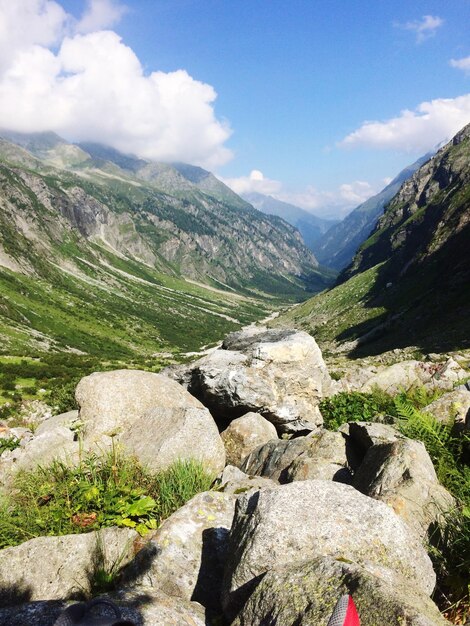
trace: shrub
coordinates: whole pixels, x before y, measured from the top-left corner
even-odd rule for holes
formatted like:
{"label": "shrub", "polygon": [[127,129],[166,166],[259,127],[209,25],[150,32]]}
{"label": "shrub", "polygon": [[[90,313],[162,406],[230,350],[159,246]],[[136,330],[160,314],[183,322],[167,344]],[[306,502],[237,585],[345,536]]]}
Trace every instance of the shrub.
{"label": "shrub", "polygon": [[341,392],[329,398],[324,399],[320,404],[320,408],[324,421],[325,427],[334,431],[343,424],[354,421],[375,421],[378,415],[389,414],[394,414],[394,405],[393,398],[387,394],[376,389],[373,393],[351,392]]}
{"label": "shrub", "polygon": [[13,436],[14,437],[10,437],[0,438],[0,457],[4,451],[9,450],[13,450],[19,447],[20,445],[20,441],[18,438]]}
{"label": "shrub", "polygon": [[0,506],[0,548],[11,546],[41,535],[58,535],[79,533],[115,525],[135,528],[142,536],[155,527],[197,493],[209,489],[213,478],[207,474],[200,463],[195,461],[178,461],[165,471],[153,474],[144,468],[134,459],[127,459],[113,453],[105,457],[88,456],[76,467],[70,467],[56,460],[50,467],[17,474],[11,495]]}

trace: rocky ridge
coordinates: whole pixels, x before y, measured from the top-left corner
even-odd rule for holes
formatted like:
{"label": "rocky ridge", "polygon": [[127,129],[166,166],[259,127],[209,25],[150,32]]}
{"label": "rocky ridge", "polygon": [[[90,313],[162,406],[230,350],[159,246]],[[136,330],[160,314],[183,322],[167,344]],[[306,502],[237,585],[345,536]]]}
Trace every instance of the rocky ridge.
{"label": "rocky ridge", "polygon": [[[393,426],[376,423],[352,423],[335,432],[324,430],[318,405],[321,399],[352,386],[354,375],[332,380],[316,342],[301,332],[251,329],[228,336],[222,348],[200,361],[160,374],[127,370],[94,374],[82,380],[77,389],[80,411],[44,419],[36,432],[17,431],[21,446],[0,456],[0,469],[4,491],[18,467],[33,467],[50,460],[57,436],[71,446],[63,461],[73,463],[77,426],[83,434],[81,447],[102,452],[116,437],[124,449],[156,467],[166,466],[175,458],[197,458],[218,478],[218,489],[197,495],[142,541],[133,530],[113,529],[82,535],[40,538],[0,551],[0,585],[13,607],[0,609],[0,624],[51,626],[77,586],[86,589],[92,558],[90,550],[96,540],[109,547],[109,560],[120,549],[123,555],[118,589],[109,596],[122,606],[124,616],[144,626],[192,624],[247,626],[257,624],[289,624],[326,626],[337,599],[346,592],[354,595],[363,626],[374,626],[380,622],[418,626],[442,626],[447,623],[429,597],[435,585],[435,574],[425,548],[428,530],[454,502],[439,484],[424,445],[401,435]],[[438,385],[452,395],[455,382],[467,373],[454,360],[437,370],[417,361],[399,367],[382,365],[380,371],[366,371],[358,383],[363,389],[373,377],[383,390],[402,383],[412,370],[427,388]],[[61,567],[70,554],[77,554],[72,571]],[[464,429],[470,427],[468,410],[462,421]],[[462,387],[459,392],[469,402],[470,392]],[[54,554],[54,559],[42,559],[45,550]],[[237,465],[224,467],[226,456]],[[198,399],[183,388],[198,390]]]}

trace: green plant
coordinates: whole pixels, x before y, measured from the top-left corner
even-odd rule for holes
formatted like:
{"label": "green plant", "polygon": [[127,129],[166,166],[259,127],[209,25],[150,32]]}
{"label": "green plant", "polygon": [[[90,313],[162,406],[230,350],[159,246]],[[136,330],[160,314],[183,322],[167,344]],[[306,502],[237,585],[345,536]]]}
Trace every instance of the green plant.
{"label": "green plant", "polygon": [[431,415],[419,410],[401,394],[395,398],[395,403],[399,429],[405,436],[423,441],[433,462],[438,479],[456,499],[456,508],[443,516],[444,520],[431,532],[429,550],[436,570],[438,583],[435,596],[440,606],[452,620],[462,612],[470,611],[470,469],[464,458],[470,442],[470,437],[467,431],[458,435],[454,434],[452,421],[441,423]]}
{"label": "green plant", "polygon": [[197,493],[209,489],[212,479],[199,462],[192,460],[176,462],[166,470],[153,474],[144,468],[134,459],[125,458],[113,452],[102,458],[92,455],[85,457],[77,467],[70,467],[61,461],[55,461],[50,467],[19,473],[16,478],[11,493],[0,506],[0,548],[17,544],[40,535],[59,535],[84,532],[114,525],[134,528],[142,535],[155,528],[167,517]]}
{"label": "green plant", "polygon": [[20,446],[20,440],[16,437],[12,436],[14,437],[10,437],[0,438],[0,457],[4,451],[9,450],[11,451],[14,450]]}
{"label": "green plant", "polygon": [[320,410],[324,419],[324,423],[325,427],[331,430],[335,430],[344,423],[355,421],[375,421],[378,415],[388,414],[393,413],[394,405],[392,397],[378,390],[374,390],[372,393],[350,392],[341,392],[329,398],[324,399],[320,404]]}

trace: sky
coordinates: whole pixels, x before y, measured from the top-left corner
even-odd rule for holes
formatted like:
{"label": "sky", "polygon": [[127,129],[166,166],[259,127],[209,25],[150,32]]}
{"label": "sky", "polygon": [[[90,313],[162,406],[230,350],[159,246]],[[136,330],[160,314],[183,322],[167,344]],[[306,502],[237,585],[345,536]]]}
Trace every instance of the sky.
{"label": "sky", "polygon": [[71,141],[97,141],[150,160],[190,162],[210,170],[239,193],[264,192],[325,217],[341,216],[378,191],[404,167],[449,138],[470,120],[470,0],[395,0],[181,0],[0,0],[0,127],[25,132],[52,130]]}

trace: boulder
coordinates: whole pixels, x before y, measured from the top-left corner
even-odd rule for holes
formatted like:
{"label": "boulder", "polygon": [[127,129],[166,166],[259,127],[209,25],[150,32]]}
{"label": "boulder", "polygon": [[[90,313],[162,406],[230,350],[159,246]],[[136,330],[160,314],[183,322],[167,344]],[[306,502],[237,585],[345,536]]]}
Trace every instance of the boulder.
{"label": "boulder", "polygon": [[441,615],[437,608],[427,595],[415,588],[409,581],[387,568],[376,566],[363,567],[356,564],[324,556],[316,560],[287,565],[268,571],[242,609],[232,626],[251,626],[255,624],[294,624],[298,626],[326,626],[338,600],[345,593],[353,596],[362,625],[367,626],[405,624],[409,626],[444,626],[449,623]]}
{"label": "boulder", "polygon": [[253,490],[272,487],[279,483],[271,479],[258,476],[250,476],[246,474],[238,468],[231,465],[227,465],[217,480],[219,491],[226,493],[238,494]]}
{"label": "boulder", "polygon": [[102,373],[95,373],[82,379],[76,389],[76,397],[80,407],[79,417],[83,425],[83,443],[86,449],[102,449],[111,443],[111,438],[115,437],[127,454],[132,454],[143,464],[154,470],[164,469],[178,459],[199,459],[214,476],[223,469],[225,462],[225,451],[216,425],[208,410],[195,398],[174,381],[164,376],[137,370],[119,370]]}
{"label": "boulder", "polygon": [[163,523],[151,539],[139,553],[125,575],[125,580],[135,588],[150,587],[157,589],[173,597],[197,601],[207,607],[215,609],[220,608],[220,591],[228,544],[228,537],[233,518],[236,497],[228,493],[206,492],[197,495],[167,519]]}
{"label": "boulder", "polygon": [[188,390],[208,407],[217,420],[234,419],[252,411],[259,413],[273,424],[280,433],[291,433],[307,430],[316,430],[323,422],[318,406],[320,400],[331,391],[333,385],[319,348],[314,339],[306,333],[289,330],[267,330],[263,328],[252,328],[228,336],[223,344],[224,349],[217,350],[190,366],[191,376]]}
{"label": "boulder", "polygon": [[320,479],[325,480],[334,480],[339,482],[352,483],[352,477],[348,467],[348,461],[346,451],[346,444],[345,437],[339,432],[333,432],[325,430],[318,434],[314,434],[309,438],[304,450],[292,462],[286,470],[285,475],[285,482],[290,482],[298,480]]}
{"label": "boulder", "polygon": [[36,467],[49,465],[55,460],[59,460],[73,464],[77,462],[79,453],[79,444],[75,440],[73,432],[62,426],[57,427],[25,441],[23,445],[11,451],[4,452],[0,458],[0,481],[4,487],[9,485],[18,471],[22,470],[26,471],[35,469]]}
{"label": "boulder", "polygon": [[41,435],[54,429],[59,426],[64,427],[70,430],[77,431],[79,430],[80,423],[78,410],[73,410],[68,412],[52,416],[44,420],[34,431],[35,436]]}
{"label": "boulder", "polygon": [[288,440],[272,440],[256,449],[246,457],[241,467],[242,471],[249,475],[260,476],[281,482],[282,483],[287,482],[286,471],[293,461],[307,448],[311,435]]}
{"label": "boulder", "polygon": [[266,572],[281,566],[322,557],[329,556],[359,564],[371,563],[391,569],[402,576],[419,591],[429,595],[434,588],[435,576],[430,559],[418,538],[387,505],[365,496],[350,486],[328,481],[313,480],[296,482],[239,496],[230,538],[229,552],[223,587],[223,603],[227,616],[232,620]]}
{"label": "boulder", "polygon": [[381,501],[392,507],[396,514],[400,517],[424,539],[427,535],[430,525],[442,520],[442,515],[455,506],[454,498],[439,483],[431,460],[422,442],[404,438],[400,438],[393,442],[377,443],[370,447],[354,476],[353,486],[366,495]]}
{"label": "boulder", "polygon": [[94,440],[101,441],[104,436],[112,436],[122,433],[139,418],[147,412],[160,407],[165,408],[185,408],[194,407],[201,408],[201,404],[174,381],[164,376],[145,371],[133,370],[117,370],[108,372],[97,372],[83,378],[77,386],[75,396],[80,409],[79,417],[83,424],[84,441],[91,444]]}
{"label": "boulder", "polygon": [[464,386],[461,387],[445,394],[424,408],[424,411],[431,414],[440,422],[453,425],[470,430],[470,391]]}
{"label": "boulder", "polygon": [[221,437],[225,447],[227,463],[237,466],[241,465],[246,456],[256,448],[272,439],[277,439],[277,432],[274,426],[259,414],[251,412],[243,416],[234,420],[229,424],[228,428],[221,433]]}
{"label": "boulder", "polygon": [[184,407],[166,408],[160,407],[149,411],[135,421],[122,433],[118,436],[118,440],[126,452],[137,458],[143,465],[154,471],[165,469],[177,460],[184,460],[195,459],[201,462],[207,471],[215,476],[225,467],[225,450],[216,425],[208,410],[203,407]]}
{"label": "boulder", "polygon": [[106,528],[99,531],[82,534],[53,537],[39,537],[14,547],[6,548],[0,551],[0,589],[22,590],[27,600],[54,600],[67,598],[88,593],[94,573],[100,568],[110,571],[118,564],[122,568],[134,558],[134,543],[139,536],[133,529]]}

